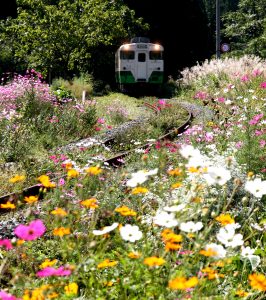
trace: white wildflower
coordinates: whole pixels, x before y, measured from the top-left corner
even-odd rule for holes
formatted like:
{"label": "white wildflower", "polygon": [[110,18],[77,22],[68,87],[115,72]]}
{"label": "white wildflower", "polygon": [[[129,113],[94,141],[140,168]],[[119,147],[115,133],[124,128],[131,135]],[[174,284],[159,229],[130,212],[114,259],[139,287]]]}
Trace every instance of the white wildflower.
{"label": "white wildflower", "polygon": [[186,206],[186,204],[178,204],[180,205],[167,206],[166,205],[163,209],[168,212],[177,212],[183,210]]}
{"label": "white wildflower", "polygon": [[126,224],[126,225],[121,227],[120,230],[120,234],[123,240],[127,241],[134,242],[141,239],[143,235],[141,231],[140,231],[138,226],[134,225]]}
{"label": "white wildflower", "polygon": [[241,234],[235,234],[235,229],[239,227],[239,224],[235,223],[231,223],[233,224],[229,224],[221,228],[216,236],[219,241],[227,247],[230,247],[235,248],[235,247],[243,245],[244,241],[243,240],[243,235]]}
{"label": "white wildflower", "polygon": [[203,227],[203,223],[201,222],[197,222],[197,223],[190,221],[189,222],[185,222],[181,223],[179,227],[181,231],[183,231],[191,233],[199,231]]}
{"label": "white wildflower", "polygon": [[157,168],[149,171],[143,170],[141,170],[135,173],[132,173],[131,176],[132,178],[127,181],[126,185],[130,187],[135,187],[139,184],[141,184],[145,182],[148,178],[150,176],[157,174],[158,170]]}
{"label": "white wildflower", "polygon": [[260,198],[264,195],[266,195],[266,180],[262,181],[261,178],[256,178],[253,180],[248,180],[245,185],[244,189],[254,195],[255,197]]}
{"label": "white wildflower", "polygon": [[94,230],[91,232],[95,235],[102,235],[106,234],[110,232],[116,228],[118,227],[119,223],[113,223],[112,225],[104,227],[103,229],[99,230]]}
{"label": "white wildflower", "polygon": [[206,174],[203,174],[204,179],[206,180],[209,185],[217,184],[220,185],[224,185],[227,181],[231,179],[231,175],[229,170],[228,170],[223,167],[209,167]]}
{"label": "white wildflower", "polygon": [[209,244],[205,246],[205,250],[210,250],[214,252],[215,253],[211,256],[214,258],[221,259],[221,258],[225,258],[226,256],[226,252],[225,248],[221,245],[214,243],[210,243],[212,244]]}
{"label": "white wildflower", "polygon": [[154,218],[153,219],[153,223],[157,225],[169,228],[174,227],[178,225],[178,221],[176,220],[175,215],[174,213],[169,213],[165,211],[157,211],[157,212]]}
{"label": "white wildflower", "polygon": [[258,255],[254,255],[255,249],[251,249],[250,247],[242,247],[241,250],[241,257],[249,259],[249,260],[251,264],[252,270],[253,270],[259,265],[261,260],[259,256]]}

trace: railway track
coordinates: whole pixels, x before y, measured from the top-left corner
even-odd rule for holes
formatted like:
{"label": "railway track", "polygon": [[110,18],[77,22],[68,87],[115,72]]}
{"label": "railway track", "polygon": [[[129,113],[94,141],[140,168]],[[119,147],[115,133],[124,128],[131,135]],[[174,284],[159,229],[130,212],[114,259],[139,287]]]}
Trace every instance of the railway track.
{"label": "railway track", "polygon": [[[179,126],[167,132],[163,135],[158,137],[156,141],[147,143],[136,147],[127,151],[121,152],[103,161],[103,163],[107,164],[113,168],[117,168],[123,164],[122,158],[126,157],[140,149],[146,150],[150,148],[157,142],[162,142],[168,140],[172,140],[173,138],[177,138],[177,134],[179,135],[183,133],[189,126],[195,116],[198,116],[198,109],[193,109],[193,105],[183,102],[185,103],[181,103],[182,107],[188,112],[188,116],[184,123]],[[42,199],[43,195],[42,188],[41,190],[42,184],[36,184],[23,189],[21,192],[7,194],[0,197],[0,204],[4,204],[8,201],[15,204],[19,199],[33,195],[39,195],[39,199]],[[159,109],[155,106],[148,103],[143,104],[148,108],[152,110],[156,114],[160,113]],[[109,138],[105,139],[102,143],[109,146],[113,144],[114,140],[114,136]],[[10,212],[10,209],[6,209],[0,208],[0,214],[2,214]],[[52,178],[52,180],[59,180],[62,176],[58,177]]]}

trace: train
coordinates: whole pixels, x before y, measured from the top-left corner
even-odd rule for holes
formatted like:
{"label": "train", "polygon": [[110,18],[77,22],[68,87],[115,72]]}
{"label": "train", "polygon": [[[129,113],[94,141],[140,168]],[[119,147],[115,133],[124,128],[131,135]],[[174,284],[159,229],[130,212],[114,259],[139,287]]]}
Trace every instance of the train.
{"label": "train", "polygon": [[115,77],[118,88],[122,91],[132,90],[140,86],[159,87],[161,86],[164,80],[164,62],[163,55],[164,49],[162,45],[160,44],[151,43],[149,38],[143,37],[133,37],[129,43],[124,44],[119,47],[115,54]]}

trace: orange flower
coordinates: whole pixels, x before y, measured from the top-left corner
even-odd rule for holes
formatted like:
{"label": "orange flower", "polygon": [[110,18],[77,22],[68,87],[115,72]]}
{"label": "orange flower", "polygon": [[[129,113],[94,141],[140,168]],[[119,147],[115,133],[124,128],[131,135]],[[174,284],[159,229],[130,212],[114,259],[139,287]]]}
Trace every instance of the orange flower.
{"label": "orange flower", "polygon": [[130,252],[129,254],[128,252],[128,257],[133,259],[137,259],[137,258],[141,257],[141,253],[137,252]]}
{"label": "orange flower", "polygon": [[153,257],[148,257],[144,259],[144,264],[149,266],[152,267],[160,266],[164,264],[165,262],[165,260],[164,259],[160,257],[152,256]]}
{"label": "orange flower", "polygon": [[137,187],[131,190],[133,191],[131,192],[133,195],[138,194],[144,194],[148,192],[148,189],[143,187]]}
{"label": "orange flower", "polygon": [[245,297],[249,296],[249,293],[242,290],[238,290],[238,292],[237,290],[235,294],[239,297]]}
{"label": "orange flower", "polygon": [[97,202],[96,198],[89,198],[91,199],[87,199],[80,202],[81,204],[82,205],[86,207],[87,208],[94,209],[99,207],[97,203]]}
{"label": "orange flower", "polygon": [[182,186],[182,183],[181,182],[177,182],[173,184],[172,183],[171,188],[174,189],[178,188]]}
{"label": "orange flower", "polygon": [[165,250],[168,251],[174,251],[178,250],[182,248],[181,244],[180,244],[173,242],[167,242],[165,245]]}
{"label": "orange flower", "polygon": [[174,168],[176,169],[171,170],[170,169],[167,173],[172,176],[178,176],[182,175],[182,170],[178,168]]}
{"label": "orange flower", "polygon": [[188,279],[187,279],[184,277],[177,277],[172,280],[170,280],[168,286],[170,289],[177,290],[185,290],[193,287],[197,285],[198,283],[199,282],[197,277],[192,277]]}
{"label": "orange flower", "polygon": [[38,196],[31,196],[27,197],[27,195],[24,199],[25,202],[30,203],[28,204],[35,203],[37,200],[38,202]]}
{"label": "orange flower", "polygon": [[78,177],[79,173],[77,170],[73,169],[69,169],[67,173],[67,175],[68,179],[73,178],[74,178]]}
{"label": "orange flower", "polygon": [[85,170],[89,175],[97,175],[101,173],[102,173],[103,170],[99,167],[97,166],[93,166],[95,167],[89,167],[89,168]]}
{"label": "orange flower", "polygon": [[16,207],[14,204],[9,201],[6,201],[8,202],[4,204],[0,204],[0,208],[9,209],[15,209]]}
{"label": "orange flower", "polygon": [[68,214],[64,209],[60,208],[56,208],[55,210],[51,211],[51,214],[56,215],[62,216],[66,216]]}
{"label": "orange flower", "polygon": [[205,256],[207,257],[216,256],[217,254],[218,253],[211,248],[207,248],[207,250],[203,250],[205,249],[199,251],[200,254]]}
{"label": "orange flower", "polygon": [[11,183],[14,183],[22,181],[24,181],[26,177],[24,175],[20,175],[16,174],[15,176],[9,179],[10,184]]}
{"label": "orange flower", "polygon": [[218,274],[217,270],[212,269],[208,267],[205,268],[201,270],[202,272],[207,274],[208,278],[209,279],[211,279],[209,280],[220,278],[218,277],[224,278],[224,274]]}
{"label": "orange flower", "polygon": [[223,226],[225,226],[229,224],[235,223],[234,219],[232,218],[231,217],[229,214],[222,214],[215,218],[216,222],[217,221]]}
{"label": "orange flower", "polygon": [[116,208],[115,211],[116,212],[120,213],[122,216],[136,216],[137,213],[133,210],[132,210],[126,206],[123,205],[123,206]]}
{"label": "orange flower", "polygon": [[62,236],[70,234],[70,228],[60,227],[59,228],[55,228],[53,231],[53,233],[55,236],[59,236],[63,237]]}
{"label": "orange flower", "polygon": [[55,183],[52,183],[50,180],[49,176],[45,175],[40,175],[42,176],[38,177],[38,179],[44,187],[48,188],[52,188],[56,187]]}
{"label": "orange flower", "polygon": [[118,261],[112,261],[108,259],[105,259],[105,260],[97,265],[97,267],[98,269],[112,267],[118,264]]}
{"label": "orange flower", "polygon": [[249,282],[252,288],[255,289],[262,291],[266,291],[266,279],[265,275],[261,274],[259,274],[253,273],[255,274],[250,274],[249,277],[248,276],[250,282]]}

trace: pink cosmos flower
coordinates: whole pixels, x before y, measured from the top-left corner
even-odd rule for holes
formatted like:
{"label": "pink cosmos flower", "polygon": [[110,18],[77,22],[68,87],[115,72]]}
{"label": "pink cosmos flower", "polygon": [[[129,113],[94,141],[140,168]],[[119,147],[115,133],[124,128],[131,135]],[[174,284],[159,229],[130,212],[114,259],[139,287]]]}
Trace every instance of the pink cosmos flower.
{"label": "pink cosmos flower", "polygon": [[162,106],[166,105],[166,100],[162,99],[159,99],[158,102],[158,104]]}
{"label": "pink cosmos flower", "polygon": [[42,277],[59,276],[68,276],[70,275],[72,271],[68,269],[66,269],[62,266],[57,269],[52,267],[47,267],[37,272],[37,277]]}
{"label": "pink cosmos flower", "polygon": [[7,293],[3,290],[1,290],[0,293],[0,299],[3,300],[21,300],[21,298],[17,298],[14,296],[8,293]]}
{"label": "pink cosmos flower", "polygon": [[223,103],[225,102],[225,98],[221,97],[220,96],[217,100],[218,102]]}
{"label": "pink cosmos flower", "polygon": [[207,93],[203,91],[200,91],[196,93],[194,97],[194,98],[199,99],[205,99],[209,96],[208,95]]}
{"label": "pink cosmos flower", "polygon": [[264,140],[260,140],[259,143],[261,148],[262,148],[266,145],[266,141]]}
{"label": "pink cosmos flower", "polygon": [[253,76],[256,77],[261,75],[262,73],[263,72],[257,69],[255,69],[252,73]]}
{"label": "pink cosmos flower", "polygon": [[238,150],[239,149],[243,146],[243,143],[244,142],[240,141],[236,143],[235,146]]}
{"label": "pink cosmos flower", "polygon": [[9,250],[13,248],[11,241],[7,239],[0,239],[0,248],[2,246],[6,248],[6,250]]}
{"label": "pink cosmos flower", "polygon": [[34,240],[42,236],[46,230],[46,228],[42,221],[38,219],[33,221],[27,226],[21,224],[16,227],[14,232],[20,239],[27,240]]}
{"label": "pink cosmos flower", "polygon": [[96,126],[95,129],[95,131],[100,131],[101,129],[101,128]]}
{"label": "pink cosmos flower", "polygon": [[250,126],[251,125],[255,125],[259,122],[262,117],[263,119],[263,113],[260,114],[256,115],[249,121]]}
{"label": "pink cosmos flower", "polygon": [[105,122],[104,118],[98,118],[97,123],[100,124],[104,124]]}
{"label": "pink cosmos flower", "polygon": [[263,133],[263,131],[261,130],[255,130],[255,135],[258,136],[262,135]]}
{"label": "pink cosmos flower", "polygon": [[59,186],[61,186],[65,184],[65,180],[62,178],[60,178],[59,181]]}
{"label": "pink cosmos flower", "polygon": [[261,88],[265,89],[266,87],[266,82],[262,82],[260,85]]}
{"label": "pink cosmos flower", "polygon": [[241,81],[242,81],[244,82],[249,81],[249,79],[248,75],[245,75],[241,77]]}

